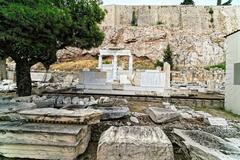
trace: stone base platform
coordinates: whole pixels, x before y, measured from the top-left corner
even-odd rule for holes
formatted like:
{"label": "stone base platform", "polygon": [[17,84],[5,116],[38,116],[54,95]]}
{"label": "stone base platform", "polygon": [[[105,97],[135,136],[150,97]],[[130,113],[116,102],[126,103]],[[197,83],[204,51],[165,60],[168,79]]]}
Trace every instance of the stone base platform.
{"label": "stone base platform", "polygon": [[0,122],[0,144],[0,155],[5,157],[18,158],[43,159],[62,160],[72,160],[76,158],[80,154],[84,153],[88,145],[90,138],[90,128],[86,125],[71,125],[55,124],[51,124],[37,123],[39,124],[31,123],[26,123],[22,124],[18,122]]}

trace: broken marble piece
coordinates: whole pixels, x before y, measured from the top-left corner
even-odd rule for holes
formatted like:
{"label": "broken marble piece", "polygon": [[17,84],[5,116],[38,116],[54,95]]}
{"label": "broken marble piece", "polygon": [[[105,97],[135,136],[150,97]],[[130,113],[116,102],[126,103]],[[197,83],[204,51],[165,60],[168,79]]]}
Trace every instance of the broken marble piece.
{"label": "broken marble piece", "polygon": [[97,156],[97,160],[173,160],[174,158],[173,149],[172,145],[170,141],[163,131],[159,127],[143,126],[132,126],[116,127],[112,126],[106,131],[102,134],[98,144]]}
{"label": "broken marble piece", "polygon": [[190,159],[212,160],[236,160],[240,159],[240,149],[236,146],[232,144],[221,138],[209,133],[197,130],[186,130],[174,129],[173,132],[176,135],[174,139],[174,143],[176,143],[179,147],[187,149],[188,150],[184,152],[184,156],[189,158]]}
{"label": "broken marble piece", "polygon": [[139,120],[135,117],[131,116],[130,119],[130,121],[134,123],[139,124]]}
{"label": "broken marble piece", "polygon": [[94,109],[101,111],[100,112],[102,113],[101,118],[101,120],[109,120],[123,118],[129,116],[130,112],[128,107],[98,107]]}
{"label": "broken marble piece", "polygon": [[147,111],[147,112],[152,120],[156,123],[166,123],[178,120],[180,118],[180,114],[177,112],[169,109],[154,107],[150,107]]}
{"label": "broken marble piece", "polygon": [[206,123],[213,126],[228,126],[228,122],[223,118],[217,117],[207,117],[209,118],[205,118],[204,121]]}

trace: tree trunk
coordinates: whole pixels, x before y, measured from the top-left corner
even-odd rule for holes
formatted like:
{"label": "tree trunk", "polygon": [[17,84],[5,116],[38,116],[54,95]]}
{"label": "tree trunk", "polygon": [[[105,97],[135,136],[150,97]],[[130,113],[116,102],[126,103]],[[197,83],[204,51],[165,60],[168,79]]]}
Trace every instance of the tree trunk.
{"label": "tree trunk", "polygon": [[221,5],[222,4],[221,0],[217,0],[217,5]]}
{"label": "tree trunk", "polygon": [[22,62],[16,62],[16,75],[17,89],[17,93],[19,97],[26,96],[30,96],[31,94],[32,88],[31,79],[30,70],[31,66],[26,63]]}
{"label": "tree trunk", "polygon": [[0,57],[0,80],[7,79],[7,75],[6,64],[6,58],[4,57]]}

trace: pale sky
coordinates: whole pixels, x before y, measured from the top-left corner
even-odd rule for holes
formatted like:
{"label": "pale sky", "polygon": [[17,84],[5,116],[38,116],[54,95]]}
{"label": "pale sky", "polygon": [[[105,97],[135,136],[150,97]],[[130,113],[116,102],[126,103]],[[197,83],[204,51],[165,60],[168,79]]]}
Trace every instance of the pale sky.
{"label": "pale sky", "polygon": [[[125,5],[179,5],[184,0],[103,0],[105,6],[106,5],[114,4]],[[217,0],[194,0],[195,4],[198,5],[215,5],[217,4]],[[235,5],[240,5],[240,0],[233,0],[232,4]],[[228,0],[222,0],[222,3],[226,2]]]}

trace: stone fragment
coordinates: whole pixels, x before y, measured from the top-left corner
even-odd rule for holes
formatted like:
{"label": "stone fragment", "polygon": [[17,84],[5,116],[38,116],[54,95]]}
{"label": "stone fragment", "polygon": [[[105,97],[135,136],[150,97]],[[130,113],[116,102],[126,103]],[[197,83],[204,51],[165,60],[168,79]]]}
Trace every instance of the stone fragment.
{"label": "stone fragment", "polygon": [[60,96],[58,97],[57,97],[56,101],[56,105],[60,105],[63,104],[63,101],[65,97],[64,96]]}
{"label": "stone fragment", "polygon": [[188,113],[184,112],[180,112],[181,117],[184,119],[193,119],[192,115]]}
{"label": "stone fragment", "polygon": [[206,123],[213,126],[228,126],[228,125],[227,121],[223,118],[215,117],[207,117],[209,118],[205,118],[204,121]]}
{"label": "stone fragment", "polygon": [[102,111],[101,120],[106,120],[117,119],[125,117],[129,115],[130,113],[129,108],[127,107],[99,107],[95,109],[99,110],[101,113]]}
{"label": "stone fragment", "polygon": [[71,104],[72,102],[72,101],[71,97],[65,97],[63,100],[63,104]]}
{"label": "stone fragment", "polygon": [[134,123],[139,124],[139,120],[135,117],[131,116],[130,119],[130,121]]}
{"label": "stone fragment", "polygon": [[147,111],[147,112],[152,120],[156,123],[165,123],[174,121],[179,119],[180,118],[180,114],[179,113],[172,110],[162,108],[154,107],[150,107]]}
{"label": "stone fragment", "polygon": [[184,130],[174,129],[173,131],[176,136],[174,136],[174,141],[177,145],[183,149],[188,149],[184,151],[184,156],[189,158],[186,159],[191,159],[212,160],[236,160],[240,159],[240,149],[236,146],[228,142],[221,138],[209,133],[201,131],[195,130]]}
{"label": "stone fragment", "polygon": [[16,88],[16,83],[13,82],[13,80],[2,80],[4,81],[0,81],[0,91],[5,91],[3,92],[10,91],[15,91],[17,87]]}
{"label": "stone fragment", "polygon": [[102,134],[98,144],[97,156],[97,160],[173,160],[174,158],[172,145],[170,141],[163,131],[159,127],[141,126],[132,126],[116,127],[112,126],[106,131]]}
{"label": "stone fragment", "polygon": [[173,105],[168,105],[166,106],[165,107],[165,108],[173,111],[177,111],[177,108]]}
{"label": "stone fragment", "polygon": [[73,97],[72,100],[72,104],[77,105],[78,105],[80,100],[79,97]]}
{"label": "stone fragment", "polygon": [[203,119],[204,118],[212,117],[212,115],[208,113],[201,111],[196,111],[197,114],[202,115]]}
{"label": "stone fragment", "polygon": [[168,102],[163,102],[161,103],[165,106],[170,106],[170,103]]}
{"label": "stone fragment", "polygon": [[226,140],[240,148],[240,138],[225,138]]}

